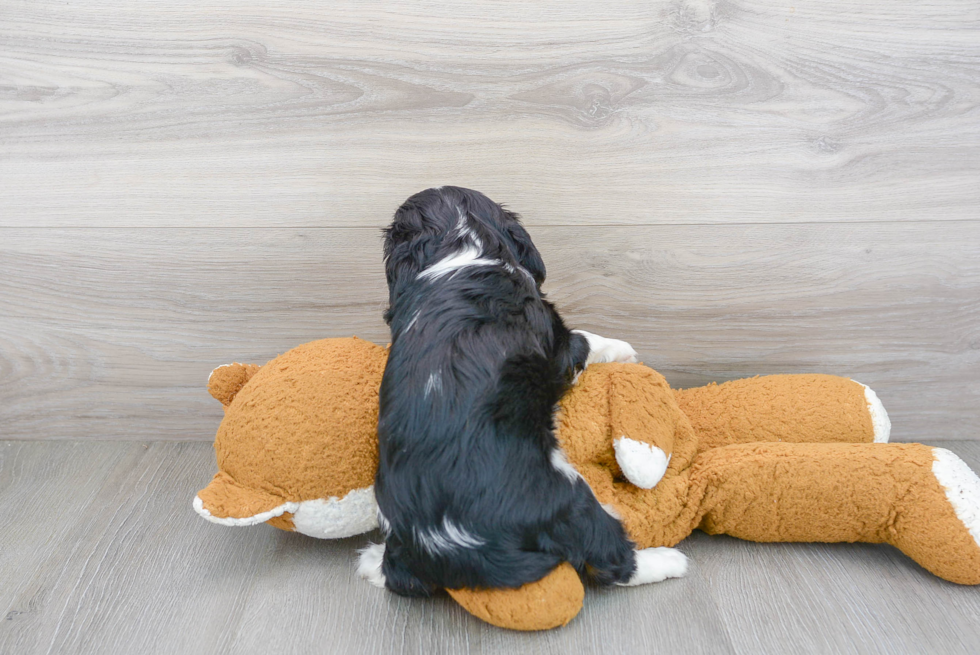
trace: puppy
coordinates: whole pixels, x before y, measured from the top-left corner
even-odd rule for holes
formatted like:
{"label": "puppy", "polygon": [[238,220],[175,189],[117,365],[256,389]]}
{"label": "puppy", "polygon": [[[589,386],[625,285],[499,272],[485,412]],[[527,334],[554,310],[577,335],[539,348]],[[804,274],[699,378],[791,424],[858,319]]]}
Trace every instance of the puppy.
{"label": "puppy", "polygon": [[374,486],[385,543],[371,546],[360,553],[359,573],[374,584],[405,596],[426,596],[441,588],[515,588],[543,577],[564,560],[602,584],[639,585],[685,574],[686,558],[678,551],[664,547],[635,551],[619,520],[602,506],[557,445],[553,415],[561,397],[588,363],[604,361],[635,361],[635,352],[627,343],[569,329],[541,291],[546,266],[517,216],[474,190],[442,186],[417,193],[400,206],[385,233],[384,256],[390,303],[384,317],[391,330],[391,346],[380,389],[379,437],[380,461]]}

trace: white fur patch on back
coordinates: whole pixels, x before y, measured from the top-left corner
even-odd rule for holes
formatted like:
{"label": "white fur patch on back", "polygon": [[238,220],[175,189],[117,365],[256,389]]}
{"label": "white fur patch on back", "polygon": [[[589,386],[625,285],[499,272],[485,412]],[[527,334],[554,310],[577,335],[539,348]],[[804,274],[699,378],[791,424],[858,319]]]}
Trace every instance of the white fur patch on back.
{"label": "white fur patch on back", "polygon": [[385,549],[385,544],[370,544],[359,552],[359,558],[357,570],[358,575],[366,580],[371,584],[380,588],[384,588],[386,579],[382,571],[382,566]]}
{"label": "white fur patch on back", "polygon": [[888,443],[890,437],[891,423],[885,408],[876,394],[870,387],[854,380],[852,380],[863,387],[866,401],[873,425],[874,443]]}
{"label": "white fur patch on back", "polygon": [[582,478],[581,474],[569,463],[565,454],[561,448],[556,448],[551,451],[550,460],[552,467],[572,482]]}
{"label": "white fur patch on back", "polygon": [[668,578],[675,578],[682,577],[686,574],[688,567],[688,559],[684,554],[673,548],[657,547],[635,551],[637,568],[630,580],[624,583],[618,583],[622,586],[634,586],[662,581]]}
{"label": "white fur patch on back", "polygon": [[634,363],[638,361],[636,352],[629,343],[621,340],[607,338],[582,330],[572,330],[572,332],[584,336],[588,342],[590,350],[586,364],[613,362]]}
{"label": "white fur patch on back", "polygon": [[431,528],[424,530],[414,530],[416,539],[420,546],[431,555],[444,554],[460,548],[475,548],[485,544],[484,540],[468,532],[448,519],[448,517],[444,517],[440,528]]}
{"label": "white fur patch on back", "polygon": [[623,436],[613,442],[616,460],[626,478],[635,485],[644,489],[651,489],[661,480],[667,469],[670,459],[663,450],[655,446]]}
{"label": "white fur patch on back", "polygon": [[429,377],[424,388],[424,397],[427,397],[434,391],[441,394],[442,388],[442,382],[441,373],[432,372]]}
{"label": "white fur patch on back", "polygon": [[342,499],[334,497],[296,502],[286,502],[270,510],[249,517],[237,518],[226,518],[214,517],[203,505],[203,501],[196,495],[192,505],[199,515],[211,522],[222,525],[240,527],[257,525],[288,512],[293,514],[292,520],[295,531],[313,537],[334,539],[347,537],[368,532],[378,527],[377,506],[372,485],[366,488],[352,490]]}
{"label": "white fur patch on back", "polygon": [[954,453],[942,448],[933,448],[934,461],[932,470],[937,480],[943,488],[947,498],[952,506],[957,517],[967,529],[980,548],[980,479],[974,471]]}
{"label": "white fur patch on back", "polygon": [[412,316],[409,322],[404,329],[405,332],[409,331],[416,323],[418,319],[420,314],[420,310],[416,310]]}

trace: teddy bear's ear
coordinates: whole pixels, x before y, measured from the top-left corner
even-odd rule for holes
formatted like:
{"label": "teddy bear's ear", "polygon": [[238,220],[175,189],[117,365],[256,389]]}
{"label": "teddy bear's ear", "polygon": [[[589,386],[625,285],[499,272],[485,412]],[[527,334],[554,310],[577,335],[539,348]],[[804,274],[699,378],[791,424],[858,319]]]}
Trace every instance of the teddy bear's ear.
{"label": "teddy bear's ear", "polygon": [[212,371],[209,377],[207,387],[210,394],[227,408],[241,389],[261,367],[254,364],[246,364],[234,363],[227,365],[220,366]]}

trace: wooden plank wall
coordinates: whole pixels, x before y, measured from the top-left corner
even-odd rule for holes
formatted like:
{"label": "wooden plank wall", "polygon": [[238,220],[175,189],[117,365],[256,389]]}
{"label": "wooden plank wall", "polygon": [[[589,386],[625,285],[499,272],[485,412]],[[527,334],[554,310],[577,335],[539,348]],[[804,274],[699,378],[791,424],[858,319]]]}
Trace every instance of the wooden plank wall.
{"label": "wooden plank wall", "polygon": [[811,371],[848,375],[878,389],[901,440],[979,439],[980,410],[980,7],[972,0],[920,3],[805,0],[794,2],[682,0],[636,2],[291,2],[278,6],[245,0],[37,2],[0,2],[0,439],[211,439],[221,413],[203,388],[212,367],[235,359],[261,362],[307,339],[354,334],[385,342],[379,231],[405,196],[431,185],[454,184],[476,188],[521,212],[549,267],[548,291],[573,325],[627,339],[677,387],[767,373]]}

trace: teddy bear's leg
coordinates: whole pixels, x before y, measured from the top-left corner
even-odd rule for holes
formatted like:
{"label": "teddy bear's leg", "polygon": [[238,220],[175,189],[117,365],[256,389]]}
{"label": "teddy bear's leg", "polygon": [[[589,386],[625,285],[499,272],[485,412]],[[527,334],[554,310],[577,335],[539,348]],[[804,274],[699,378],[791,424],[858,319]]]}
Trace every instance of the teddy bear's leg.
{"label": "teddy bear's leg", "polygon": [[773,375],[732,381],[722,384],[675,391],[675,398],[699,436],[699,451],[732,444],[756,442],[831,443],[883,443],[889,440],[890,422],[883,406],[874,391],[862,384],[846,378],[827,375]]}
{"label": "teddy bear's leg", "polygon": [[770,443],[735,445],[712,450],[697,456],[692,472],[692,501],[701,503],[693,524],[708,533],[723,533],[745,539],[766,542],[860,542],[893,544],[935,575],[962,584],[980,584],[980,479],[958,457],[946,450],[917,444],[800,444]]}

